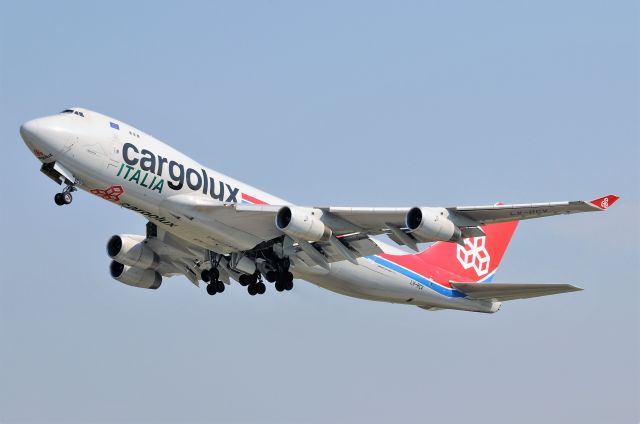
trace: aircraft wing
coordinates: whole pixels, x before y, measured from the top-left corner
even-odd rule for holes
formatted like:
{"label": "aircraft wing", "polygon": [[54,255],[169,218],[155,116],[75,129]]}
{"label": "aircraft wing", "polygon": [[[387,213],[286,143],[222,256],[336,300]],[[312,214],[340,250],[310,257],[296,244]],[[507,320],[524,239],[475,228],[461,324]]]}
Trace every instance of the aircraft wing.
{"label": "aircraft wing", "polygon": [[[418,243],[440,240],[459,241],[463,238],[484,236],[481,226],[486,224],[574,213],[605,210],[619,198],[613,194],[590,201],[579,201],[483,206],[469,206],[442,208],[378,208],[356,207],[324,207],[314,208],[289,205],[276,205],[220,204],[201,197],[186,195],[176,195],[165,200],[161,206],[164,212],[176,218],[199,224],[200,239],[220,240],[221,235],[243,243],[235,246],[216,244],[216,251],[223,253],[246,250],[265,242],[278,239],[286,234],[294,240],[299,251],[303,251],[312,263],[327,267],[327,263],[345,259],[355,262],[358,257],[372,254],[377,248],[369,236],[386,234],[395,242],[418,251]],[[275,223],[278,212],[285,206],[293,210],[304,210],[305,219],[320,221],[331,237],[312,238],[279,230]],[[446,221],[455,227],[456,237],[430,238],[408,228],[408,214],[413,210],[424,211],[425,218]]]}
{"label": "aircraft wing", "polygon": [[[573,201],[542,203],[477,206],[462,206],[445,208],[451,215],[451,219],[462,224],[474,224],[478,226],[493,223],[521,220],[565,214],[605,210],[620,198],[614,195],[609,195],[590,201]],[[391,224],[401,228],[406,226],[405,220],[410,208],[363,208],[331,207],[323,209],[354,224],[363,228],[374,229],[384,229],[388,227],[384,224]]]}
{"label": "aircraft wing", "polygon": [[[441,208],[427,208],[425,209],[439,210],[460,229],[462,238],[480,236],[484,234],[480,227],[487,224],[536,218],[558,215],[605,210],[615,202],[620,197],[613,195],[608,195],[589,201],[574,201],[543,203],[478,206],[465,206]],[[428,240],[421,239],[407,227],[407,216],[412,208],[364,208],[330,207],[321,209],[327,213],[327,221],[333,218],[341,222],[351,223],[353,227],[343,226],[348,232],[364,232],[371,235],[386,233],[396,243],[407,246],[418,252],[417,244]]]}
{"label": "aircraft wing", "polygon": [[590,201],[576,201],[544,203],[482,206],[472,206],[449,208],[448,209],[455,214],[464,216],[481,224],[486,224],[528,219],[564,214],[605,210],[616,201],[620,197],[613,195],[609,195]]}
{"label": "aircraft wing", "polygon": [[[587,202],[583,201],[441,208],[356,208],[340,207],[308,208],[289,205],[273,205],[221,204],[187,194],[168,197],[160,206],[161,212],[179,221],[191,223],[198,246],[162,230],[158,231],[157,246],[149,246],[158,253],[164,265],[157,270],[163,275],[183,274],[194,284],[198,285],[200,264],[212,260],[208,256],[209,250],[225,254],[252,249],[260,245],[262,249],[278,242],[284,253],[294,260],[300,260],[311,266],[318,265],[328,269],[330,263],[346,260],[356,264],[358,258],[381,253],[383,249],[369,236],[386,234],[397,243],[418,250],[417,243],[429,241],[409,229],[407,219],[411,210],[419,209],[436,213],[429,217],[446,221],[460,230],[452,241],[461,242],[461,238],[485,235],[481,227],[486,224],[573,213],[605,210],[619,198],[613,194]],[[456,288],[471,298],[505,300],[539,296],[581,290],[571,285],[509,284],[479,284],[455,283]],[[283,208],[288,208],[291,215],[296,210],[304,211],[298,218],[298,224],[314,226],[321,229],[315,238],[307,237],[299,232],[282,229],[276,223]],[[226,257],[220,264],[221,274],[220,279],[226,282],[238,276],[229,265]],[[220,242],[221,237],[231,241],[226,244]],[[211,242],[213,247],[202,248]]]}

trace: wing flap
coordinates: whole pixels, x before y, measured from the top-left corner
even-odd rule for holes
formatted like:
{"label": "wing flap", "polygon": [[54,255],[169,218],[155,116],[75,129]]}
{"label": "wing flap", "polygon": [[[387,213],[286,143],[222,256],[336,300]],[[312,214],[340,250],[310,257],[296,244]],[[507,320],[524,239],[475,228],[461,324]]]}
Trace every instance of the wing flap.
{"label": "wing flap", "polygon": [[500,301],[504,301],[529,298],[584,290],[570,284],[539,284],[535,283],[529,284],[499,283],[457,283],[451,282],[452,286],[457,290],[461,291],[470,298],[477,299]]}

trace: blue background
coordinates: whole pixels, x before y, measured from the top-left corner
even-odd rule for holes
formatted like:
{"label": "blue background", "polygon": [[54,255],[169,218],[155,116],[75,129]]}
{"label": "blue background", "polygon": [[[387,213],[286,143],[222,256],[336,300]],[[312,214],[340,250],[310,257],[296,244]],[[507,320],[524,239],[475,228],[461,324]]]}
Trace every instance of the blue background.
{"label": "blue background", "polygon": [[[3,223],[0,288],[0,422],[375,422],[410,421],[521,423],[558,422],[636,422],[640,419],[639,230],[640,203],[639,8],[637,1],[515,2],[195,2],[6,2],[0,17],[0,133],[3,141],[1,218]],[[623,197],[610,211],[526,222],[519,227],[495,282],[570,282],[586,288],[583,292],[508,303],[495,316],[451,311],[429,312],[417,308],[350,299],[297,280],[293,291],[250,298],[238,284],[213,299],[181,277],[168,279],[157,292],[133,289],[109,278],[105,242],[114,233],[145,233],[143,218],[82,192],[70,207],[60,208],[52,203],[57,187],[37,171],[39,164],[17,135],[21,122],[50,114],[71,106],[86,107],[126,121],[216,169],[299,204],[379,206],[453,205],[588,199],[613,192]]]}

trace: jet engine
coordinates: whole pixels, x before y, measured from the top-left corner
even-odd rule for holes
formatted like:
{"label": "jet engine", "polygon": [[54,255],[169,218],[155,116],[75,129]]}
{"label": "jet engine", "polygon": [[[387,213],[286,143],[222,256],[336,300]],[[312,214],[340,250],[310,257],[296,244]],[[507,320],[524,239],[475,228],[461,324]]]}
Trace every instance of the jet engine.
{"label": "jet engine", "polygon": [[120,282],[131,286],[150,289],[156,289],[160,287],[162,280],[162,276],[156,271],[148,269],[143,269],[126,265],[123,264],[114,260],[110,266],[110,273],[113,278]]}
{"label": "jet engine", "polygon": [[410,229],[413,236],[420,241],[426,242],[435,241],[457,241],[461,239],[461,230],[450,220],[448,210],[444,208],[429,208],[425,207],[421,208],[415,207],[410,209],[406,217],[406,226]]}
{"label": "jet engine", "polygon": [[148,247],[143,236],[135,235],[113,235],[107,244],[107,253],[112,259],[126,265],[144,269],[155,269],[158,267],[160,260],[158,256],[152,249]]}
{"label": "jet engine", "polygon": [[275,222],[278,229],[295,239],[301,239],[307,241],[323,241],[327,240],[331,237],[332,233],[331,229],[324,224],[319,218],[321,215],[321,211],[316,209],[284,206],[277,213]]}

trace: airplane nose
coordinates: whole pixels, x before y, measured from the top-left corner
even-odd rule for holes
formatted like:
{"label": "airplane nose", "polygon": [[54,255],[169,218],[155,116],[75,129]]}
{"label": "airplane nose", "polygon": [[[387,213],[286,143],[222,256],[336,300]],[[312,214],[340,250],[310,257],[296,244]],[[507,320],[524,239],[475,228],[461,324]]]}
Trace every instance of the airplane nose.
{"label": "airplane nose", "polygon": [[37,157],[41,159],[45,157],[50,158],[61,150],[68,141],[72,131],[69,127],[68,123],[61,121],[58,116],[51,116],[34,119],[23,123],[20,127],[20,134],[26,145]]}
{"label": "airplane nose", "polygon": [[35,119],[23,123],[20,127],[20,134],[24,141],[28,143],[38,143],[38,134],[41,127],[40,119]]}

